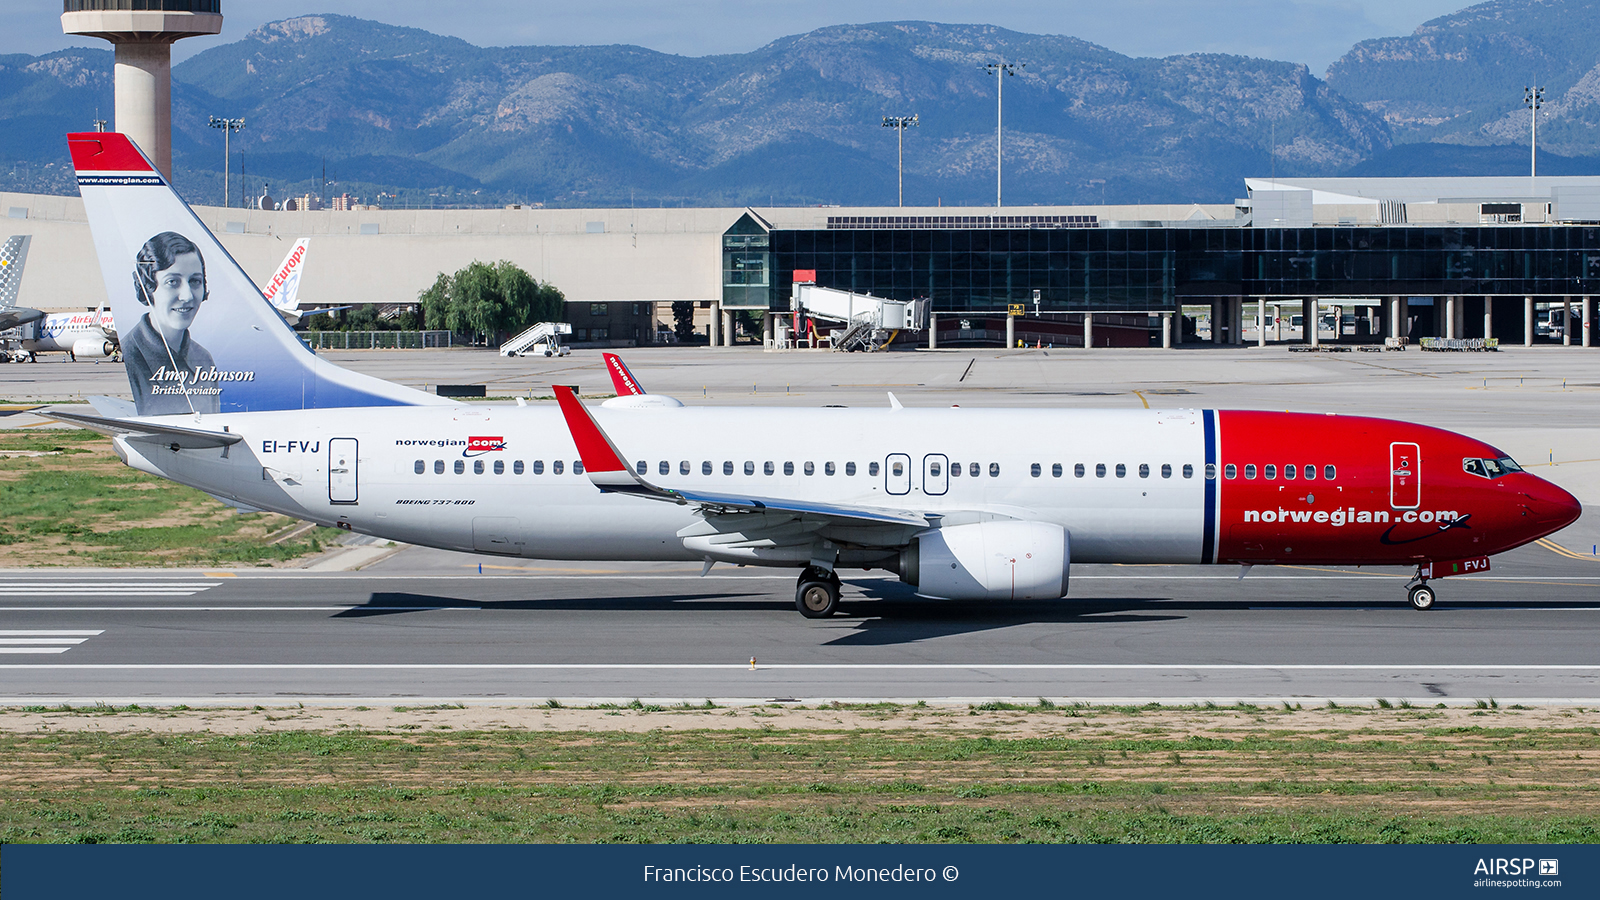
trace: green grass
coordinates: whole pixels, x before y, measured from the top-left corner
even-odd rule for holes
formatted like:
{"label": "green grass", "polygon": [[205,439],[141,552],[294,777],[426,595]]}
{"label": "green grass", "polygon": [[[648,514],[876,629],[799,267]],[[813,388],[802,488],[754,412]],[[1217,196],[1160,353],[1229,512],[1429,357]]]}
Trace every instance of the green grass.
{"label": "green grass", "polygon": [[1233,739],[1162,733],[1145,738],[944,736],[926,729],[830,731],[446,732],[437,725],[405,734],[351,730],[259,732],[244,735],[68,732],[0,735],[9,778],[0,784],[0,842],[392,842],[1360,842],[1600,842],[1600,790],[1589,775],[1600,741],[1594,729],[1422,729],[1387,733],[1299,732],[1263,727]]}
{"label": "green grass", "polygon": [[42,457],[0,457],[0,507],[7,511],[0,523],[0,565],[84,565],[107,566],[233,564],[265,564],[293,559],[320,550],[320,542],[313,535],[274,544],[270,539],[293,521],[273,514],[239,514],[201,492],[138,472],[117,461],[106,438],[88,431],[0,432],[0,451],[34,451],[54,454]]}

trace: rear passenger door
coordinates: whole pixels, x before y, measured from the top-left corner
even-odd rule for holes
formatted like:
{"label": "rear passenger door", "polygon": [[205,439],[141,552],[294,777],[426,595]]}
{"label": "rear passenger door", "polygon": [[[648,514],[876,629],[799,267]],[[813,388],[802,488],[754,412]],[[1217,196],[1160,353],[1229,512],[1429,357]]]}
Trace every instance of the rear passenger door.
{"label": "rear passenger door", "polygon": [[926,494],[936,496],[945,494],[948,489],[948,476],[949,465],[947,457],[941,454],[930,454],[924,457],[923,482],[923,489]]}

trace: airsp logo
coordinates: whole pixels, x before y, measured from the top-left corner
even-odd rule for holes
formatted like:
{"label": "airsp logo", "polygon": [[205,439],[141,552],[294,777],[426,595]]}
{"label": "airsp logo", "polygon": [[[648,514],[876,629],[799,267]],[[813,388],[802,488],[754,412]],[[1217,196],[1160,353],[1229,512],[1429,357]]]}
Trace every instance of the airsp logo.
{"label": "airsp logo", "polygon": [[[1474,871],[1474,875],[1505,875],[1518,876],[1533,873],[1535,860],[1530,858],[1480,858]],[[1538,860],[1539,875],[1558,875],[1558,860],[1552,859]]]}

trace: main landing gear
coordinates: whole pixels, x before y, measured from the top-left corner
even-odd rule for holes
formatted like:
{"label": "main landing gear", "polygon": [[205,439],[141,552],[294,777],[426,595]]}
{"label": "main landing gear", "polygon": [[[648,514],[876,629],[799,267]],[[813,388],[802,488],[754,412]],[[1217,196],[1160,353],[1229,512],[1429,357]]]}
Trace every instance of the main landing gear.
{"label": "main landing gear", "polygon": [[799,577],[796,592],[796,607],[804,617],[813,619],[830,617],[838,610],[841,586],[839,577],[835,572],[812,566],[805,569]]}
{"label": "main landing gear", "polygon": [[1407,600],[1412,608],[1419,611],[1426,611],[1432,609],[1436,601],[1435,591],[1425,579],[1421,579],[1420,574],[1417,581],[1408,586]]}

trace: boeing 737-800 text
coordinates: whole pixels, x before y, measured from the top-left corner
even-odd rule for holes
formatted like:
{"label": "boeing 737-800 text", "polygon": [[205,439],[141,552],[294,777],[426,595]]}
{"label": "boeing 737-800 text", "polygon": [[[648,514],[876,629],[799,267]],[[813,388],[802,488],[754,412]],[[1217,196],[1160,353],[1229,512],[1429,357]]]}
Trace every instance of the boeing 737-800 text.
{"label": "boeing 737-800 text", "polygon": [[559,385],[557,405],[467,406],[340,369],[308,353],[235,263],[127,138],[110,132],[71,135],[71,152],[117,320],[136,324],[123,340],[134,401],[100,400],[100,416],[56,415],[113,435],[117,454],[138,469],[199,488],[241,507],[263,509],[393,540],[470,552],[550,559],[700,560],[798,569],[796,605],[807,616],[829,616],[838,606],[840,569],[890,569],[926,597],[954,600],[1054,599],[1066,596],[1071,563],[1402,565],[1418,572],[1407,596],[1419,610],[1433,606],[1432,577],[1488,568],[1488,558],[1551,533],[1576,520],[1581,508],[1569,493],[1523,470],[1494,446],[1442,429],[1373,418],[1245,411],[906,408],[894,400],[884,409],[695,408],[643,391],[620,361],[606,360],[620,395],[593,408]]}

